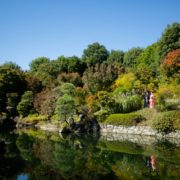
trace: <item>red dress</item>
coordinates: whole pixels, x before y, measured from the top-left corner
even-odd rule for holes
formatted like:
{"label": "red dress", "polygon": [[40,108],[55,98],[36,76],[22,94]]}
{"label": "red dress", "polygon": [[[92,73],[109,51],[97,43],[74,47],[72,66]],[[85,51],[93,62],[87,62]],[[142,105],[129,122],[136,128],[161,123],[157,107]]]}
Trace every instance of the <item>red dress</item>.
{"label": "red dress", "polygon": [[149,102],[149,106],[150,108],[154,108],[154,95],[152,93],[150,96]]}

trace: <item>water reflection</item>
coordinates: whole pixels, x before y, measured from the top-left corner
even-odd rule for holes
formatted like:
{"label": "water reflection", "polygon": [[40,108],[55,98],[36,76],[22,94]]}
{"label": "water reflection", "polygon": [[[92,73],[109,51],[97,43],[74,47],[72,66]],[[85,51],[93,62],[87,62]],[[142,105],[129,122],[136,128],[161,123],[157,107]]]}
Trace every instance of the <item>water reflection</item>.
{"label": "water reflection", "polygon": [[94,135],[60,135],[57,133],[51,133],[29,129],[27,130],[21,130],[13,132],[0,132],[0,179],[47,179],[94,179],[92,180],[101,179],[178,179],[180,172],[180,147],[169,142],[159,142],[147,144],[141,144],[126,140],[122,141],[109,141],[98,134]]}

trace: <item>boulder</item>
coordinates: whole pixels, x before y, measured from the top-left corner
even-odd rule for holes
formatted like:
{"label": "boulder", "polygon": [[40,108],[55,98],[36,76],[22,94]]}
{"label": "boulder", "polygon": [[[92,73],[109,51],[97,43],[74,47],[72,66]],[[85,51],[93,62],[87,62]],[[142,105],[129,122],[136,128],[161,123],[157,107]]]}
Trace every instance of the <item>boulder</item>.
{"label": "boulder", "polygon": [[84,133],[99,132],[100,128],[100,126],[98,122],[95,118],[96,117],[89,117],[85,115],[81,114],[80,113],[79,120],[78,122],[74,122],[74,120],[72,116],[69,120],[69,125],[61,130],[59,131],[62,133],[73,133],[71,132],[80,133]]}

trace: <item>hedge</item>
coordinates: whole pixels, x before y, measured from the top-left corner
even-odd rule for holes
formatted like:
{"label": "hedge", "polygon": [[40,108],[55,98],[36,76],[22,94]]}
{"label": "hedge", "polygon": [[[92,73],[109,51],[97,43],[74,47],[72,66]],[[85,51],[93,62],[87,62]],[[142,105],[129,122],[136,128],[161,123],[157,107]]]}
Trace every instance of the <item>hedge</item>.
{"label": "hedge", "polygon": [[144,117],[136,113],[129,113],[125,114],[112,114],[108,116],[104,123],[104,124],[119,125],[130,126],[135,125],[145,119],[144,118]]}
{"label": "hedge", "polygon": [[170,132],[176,130],[180,130],[180,111],[176,110],[174,111],[169,111],[161,113],[155,118],[153,123],[153,127],[159,131],[167,133],[168,132]]}

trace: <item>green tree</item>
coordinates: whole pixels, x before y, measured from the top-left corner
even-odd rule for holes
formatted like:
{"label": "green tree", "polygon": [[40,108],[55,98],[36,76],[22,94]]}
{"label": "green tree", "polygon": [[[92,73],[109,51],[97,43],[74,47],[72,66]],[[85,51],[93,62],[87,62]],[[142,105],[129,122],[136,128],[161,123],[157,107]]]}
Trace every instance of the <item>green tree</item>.
{"label": "green tree", "polygon": [[162,34],[162,36],[160,40],[159,41],[159,45],[160,57],[163,58],[166,54],[167,56],[167,53],[173,50],[175,50],[179,48],[180,48],[180,23],[172,23],[172,24],[167,26],[167,27]]}
{"label": "green tree", "polygon": [[30,65],[30,71],[33,72],[37,72],[39,68],[42,64],[46,64],[50,62],[49,58],[45,57],[40,57],[35,59],[30,63],[29,67]]}
{"label": "green tree", "polygon": [[64,83],[60,86],[60,90],[63,94],[67,94],[73,96],[74,96],[75,90],[75,86],[73,84],[69,83]]}
{"label": "green tree", "polygon": [[104,47],[106,46],[101,45],[98,43],[94,43],[87,46],[89,47],[83,51],[83,54],[82,58],[84,61],[85,62],[86,62],[88,66],[93,66],[97,63],[101,63],[107,60],[109,54],[106,48]]}
{"label": "green tree", "polygon": [[22,95],[21,100],[18,105],[17,108],[19,114],[23,116],[23,117],[28,115],[31,111],[33,108],[33,92],[31,91],[27,91]]}
{"label": "green tree", "polygon": [[54,64],[50,61],[51,60],[45,57],[40,57],[38,58],[37,58],[31,62],[30,67],[30,72],[29,70],[30,75],[31,75],[40,80],[42,85],[45,86],[51,86],[54,82],[56,80],[57,76],[56,66],[54,66]]}
{"label": "green tree", "polygon": [[67,60],[67,71],[70,73],[74,72],[78,72],[79,74],[83,74],[84,71],[86,67],[85,63],[79,58],[76,56],[71,56],[73,57],[68,57]]}
{"label": "green tree", "polygon": [[4,68],[9,69],[13,69],[18,71],[22,71],[21,67],[15,63],[11,61],[5,63],[1,66]]}
{"label": "green tree", "polygon": [[137,68],[141,68],[142,67],[147,66],[151,72],[154,76],[159,74],[160,60],[158,48],[158,44],[156,43],[153,44],[144,49],[143,51],[137,59]]}
{"label": "green tree", "polygon": [[58,73],[63,73],[63,72],[67,73],[78,72],[79,74],[83,74],[84,71],[86,67],[86,65],[81,59],[76,56],[68,57],[61,56],[57,58],[58,59],[51,62],[52,63],[54,68],[57,74]]}
{"label": "green tree", "polygon": [[122,65],[123,63],[124,56],[124,52],[119,50],[112,50],[107,60],[107,63],[112,64],[118,64]]}
{"label": "green tree", "polygon": [[65,121],[68,125],[67,118],[74,114],[75,110],[75,99],[71,96],[67,94],[64,94],[64,95],[58,98],[56,104],[55,114],[57,114],[60,119],[61,120]]}
{"label": "green tree", "polygon": [[54,68],[55,66],[56,71],[60,73],[65,72],[67,73],[68,71],[68,63],[67,58],[63,56],[59,56],[57,59],[57,60],[52,61]]}
{"label": "green tree", "polygon": [[67,124],[67,118],[74,114],[76,110],[75,99],[74,94],[75,96],[75,86],[73,84],[69,83],[65,83],[61,85],[60,88],[56,88],[57,99],[56,104],[55,110],[55,114],[58,115],[59,119],[65,121]]}
{"label": "green tree", "polygon": [[135,68],[135,67],[137,63],[137,58],[139,57],[143,50],[142,48],[136,47],[138,48],[133,48],[129,50],[129,51],[125,53],[124,58],[123,65],[128,68]]}
{"label": "green tree", "polygon": [[9,62],[11,63],[6,63],[0,66],[0,112],[2,112],[6,110],[6,104],[7,100],[6,98],[7,93],[17,93],[18,96],[22,96],[20,95],[25,91],[26,87],[26,84],[24,72],[21,70],[19,66],[18,67],[15,63]]}
{"label": "green tree", "polygon": [[[135,73],[136,79],[141,82],[141,87],[143,87],[138,90],[143,91],[145,91],[142,88],[149,90],[151,90],[151,91],[155,88],[159,87],[158,86],[158,78],[156,76],[156,72],[151,69],[151,66],[149,66],[145,64],[140,64],[142,65],[139,65]],[[150,88],[151,89],[147,88],[150,86],[151,88],[153,85],[153,89]]]}

